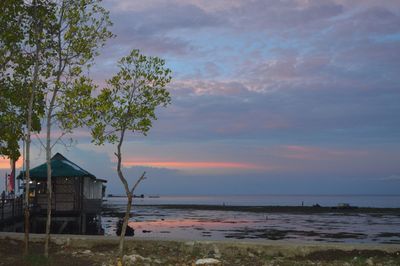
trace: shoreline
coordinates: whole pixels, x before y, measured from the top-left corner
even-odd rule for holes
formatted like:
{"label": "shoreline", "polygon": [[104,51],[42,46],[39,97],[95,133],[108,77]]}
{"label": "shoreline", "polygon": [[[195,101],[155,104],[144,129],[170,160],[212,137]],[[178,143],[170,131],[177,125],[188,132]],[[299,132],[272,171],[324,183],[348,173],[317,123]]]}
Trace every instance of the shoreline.
{"label": "shoreline", "polygon": [[[297,213],[301,214],[314,213],[372,213],[400,215],[400,208],[388,208],[366,207],[358,207],[354,206],[346,207],[334,207],[322,206],[318,207],[310,206],[245,206],[223,205],[192,204],[132,204],[133,208],[142,207],[152,207],[164,209],[196,210],[230,211],[249,212],[262,213],[260,212],[271,213]],[[111,211],[115,213],[117,208],[116,205],[110,204],[105,204],[103,207],[103,212]],[[122,203],[120,206],[125,206]]]}

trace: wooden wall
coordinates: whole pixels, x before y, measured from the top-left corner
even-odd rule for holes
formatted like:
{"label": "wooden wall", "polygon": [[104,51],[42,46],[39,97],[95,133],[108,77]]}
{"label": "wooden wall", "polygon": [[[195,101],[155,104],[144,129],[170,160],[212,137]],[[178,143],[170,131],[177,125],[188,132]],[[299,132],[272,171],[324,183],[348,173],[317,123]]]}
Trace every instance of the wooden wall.
{"label": "wooden wall", "polygon": [[[84,179],[80,178],[73,178],[54,178],[53,183],[53,187],[52,210],[56,212],[73,212],[71,211],[90,213],[97,213],[100,211],[102,202],[102,183],[85,177]],[[36,202],[41,211],[47,210],[47,193],[41,194],[36,193]]]}
{"label": "wooden wall", "polygon": [[[52,211],[74,211],[79,210],[80,206],[79,201],[79,179],[71,178],[54,178],[53,183]],[[47,209],[47,194],[36,194],[36,202],[40,209]]]}

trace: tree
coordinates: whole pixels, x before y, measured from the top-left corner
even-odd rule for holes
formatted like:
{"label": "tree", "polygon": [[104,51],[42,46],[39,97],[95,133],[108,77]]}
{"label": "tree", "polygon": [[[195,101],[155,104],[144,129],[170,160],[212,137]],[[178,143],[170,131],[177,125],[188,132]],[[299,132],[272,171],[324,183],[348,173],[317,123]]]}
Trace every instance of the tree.
{"label": "tree", "polygon": [[[53,37],[54,46],[52,50],[51,66],[53,67],[51,73],[52,78],[46,91],[46,141],[44,146],[46,151],[47,177],[47,208],[46,233],[44,254],[48,258],[50,236],[51,218],[52,187],[51,166],[52,148],[63,135],[71,133],[73,129],[82,126],[84,119],[89,114],[88,107],[92,91],[95,87],[89,78],[85,76],[84,71],[90,67],[99,50],[112,35],[108,28],[111,24],[108,12],[100,6],[101,0],[62,0],[57,2],[55,9],[55,19]],[[51,142],[52,132],[52,125],[57,122],[62,132],[61,136],[53,143]]]}
{"label": "tree", "polygon": [[[48,44],[46,36],[51,32],[50,21],[52,17],[52,4],[45,0],[28,2],[21,0],[5,0],[0,3],[0,23],[1,27],[0,38],[0,86],[1,92],[0,97],[2,103],[0,107],[1,119],[5,126],[0,133],[1,153],[15,160],[20,156],[18,142],[24,135],[26,142],[26,159],[25,196],[24,210],[25,216],[25,246],[24,253],[28,254],[29,236],[29,188],[30,152],[31,132],[40,130],[40,117],[43,113],[43,95],[42,90],[47,84],[43,81],[48,75],[45,48]],[[26,129],[26,135],[23,130],[24,125]]]}
{"label": "tree", "polygon": [[157,57],[150,57],[140,54],[139,50],[132,50],[128,56],[124,57],[118,62],[119,72],[109,80],[107,80],[107,85],[93,101],[93,109],[91,121],[93,142],[97,145],[101,145],[105,143],[110,143],[116,145],[117,173],[123,185],[128,200],[119,242],[119,256],[122,257],[124,246],[124,238],[131,210],[133,194],[138,185],[145,177],[145,173],[142,174],[131,188],[128,183],[123,172],[122,166],[123,156],[122,150],[124,141],[128,132],[134,132],[146,135],[152,126],[152,120],[156,119],[155,109],[159,106],[167,106],[171,101],[169,92],[166,88],[167,84],[171,81],[171,71],[165,65],[165,61]]}
{"label": "tree", "polygon": [[[51,214],[51,150],[55,143],[51,143],[51,129],[54,122],[58,122],[63,135],[71,132],[73,128],[81,126],[83,119],[88,113],[86,104],[94,87],[90,79],[83,74],[91,65],[99,49],[112,34],[108,29],[111,24],[107,11],[99,5],[102,0],[34,0],[30,1],[18,0],[2,0],[0,4],[0,55],[0,121],[2,125],[0,132],[0,154],[15,159],[20,156],[18,141],[26,135],[25,221],[25,254],[28,250],[29,236],[29,180],[31,131],[40,131],[40,118],[44,116],[44,106],[46,111],[46,146],[45,144],[48,178],[47,182],[48,208],[46,227],[45,256],[48,256],[48,249],[50,236]],[[26,125],[26,134],[23,129]]]}

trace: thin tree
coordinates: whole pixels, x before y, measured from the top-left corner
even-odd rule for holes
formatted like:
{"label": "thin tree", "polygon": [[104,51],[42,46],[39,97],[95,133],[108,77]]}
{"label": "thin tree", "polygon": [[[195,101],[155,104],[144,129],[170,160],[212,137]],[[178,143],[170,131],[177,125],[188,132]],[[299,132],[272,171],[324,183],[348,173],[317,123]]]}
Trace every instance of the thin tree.
{"label": "thin tree", "polygon": [[140,54],[139,50],[132,50],[128,56],[124,57],[118,62],[119,72],[113,77],[107,81],[108,86],[102,90],[93,103],[94,109],[91,123],[93,127],[92,132],[93,142],[97,145],[101,145],[105,143],[110,143],[116,145],[117,171],[118,176],[122,183],[128,200],[120,237],[119,246],[119,257],[121,258],[124,247],[124,239],[130,215],[133,195],[135,190],[139,184],[145,177],[145,172],[140,176],[131,188],[123,172],[123,145],[128,133],[137,133],[146,135],[152,126],[152,121],[156,119],[156,115],[155,111],[158,106],[166,106],[171,102],[170,95],[166,87],[171,80],[171,71],[165,65],[165,61],[157,57],[150,57]]}
{"label": "thin tree", "polygon": [[[101,0],[59,0],[56,6],[56,18],[54,28],[54,50],[52,75],[53,79],[50,82],[49,88],[46,92],[46,140],[45,144],[47,171],[47,208],[46,233],[44,255],[48,258],[49,250],[51,219],[52,188],[51,165],[52,149],[61,137],[68,133],[71,133],[73,129],[82,126],[84,118],[89,113],[86,107],[92,91],[95,87],[89,78],[85,76],[84,72],[92,65],[94,57],[99,54],[99,50],[112,35],[108,28],[112,25],[109,17],[109,13],[100,5]],[[60,136],[52,143],[52,126],[57,122],[62,132]]]}

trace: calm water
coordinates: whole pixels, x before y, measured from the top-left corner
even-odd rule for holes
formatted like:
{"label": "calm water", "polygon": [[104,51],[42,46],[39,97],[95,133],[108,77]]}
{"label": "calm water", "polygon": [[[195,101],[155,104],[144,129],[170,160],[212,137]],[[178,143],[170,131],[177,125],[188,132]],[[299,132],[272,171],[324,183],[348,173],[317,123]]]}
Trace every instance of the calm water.
{"label": "calm water", "polygon": [[[206,210],[182,209],[166,209],[156,206],[144,206],[154,204],[168,204],[231,205],[250,206],[273,205],[300,206],[303,202],[306,207],[317,203],[323,206],[335,206],[339,203],[348,203],[354,206],[365,207],[400,207],[400,196],[374,196],[334,195],[326,196],[304,195],[263,195],[258,196],[163,196],[156,198],[135,199],[130,226],[134,228],[136,236],[172,239],[203,240],[222,240],[269,241],[274,240],[312,242],[332,242],[381,243],[400,244],[400,213],[384,214],[376,213],[355,213],[351,214],[333,213],[311,214],[276,213],[260,213],[236,211]],[[102,219],[106,234],[115,236],[117,218],[112,214],[104,215]],[[106,207],[119,211],[123,211],[126,203],[126,198],[109,198],[105,203]]]}

